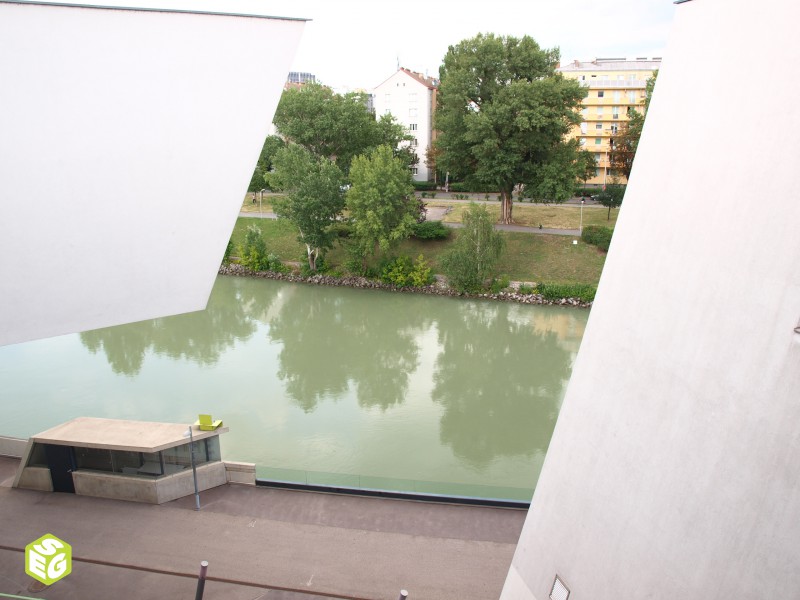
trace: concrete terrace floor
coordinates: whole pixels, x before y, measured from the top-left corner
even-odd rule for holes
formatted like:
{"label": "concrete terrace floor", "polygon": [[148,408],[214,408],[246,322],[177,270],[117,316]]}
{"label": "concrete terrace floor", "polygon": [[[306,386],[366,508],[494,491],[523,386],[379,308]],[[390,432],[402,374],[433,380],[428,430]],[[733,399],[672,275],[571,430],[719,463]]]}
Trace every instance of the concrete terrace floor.
{"label": "concrete terrace floor", "polygon": [[[184,498],[160,506],[10,488],[18,460],[0,457],[0,593],[55,600],[193,598],[201,559],[210,562],[204,599],[308,600],[316,597],[396,600],[401,589],[409,590],[409,600],[437,599],[484,600],[498,598],[527,512],[523,510],[484,508],[228,485],[201,493],[202,511],[194,511],[194,497]],[[49,588],[37,592],[36,582],[24,573],[24,546],[46,533],[52,533],[72,545],[74,560],[71,574]]]}

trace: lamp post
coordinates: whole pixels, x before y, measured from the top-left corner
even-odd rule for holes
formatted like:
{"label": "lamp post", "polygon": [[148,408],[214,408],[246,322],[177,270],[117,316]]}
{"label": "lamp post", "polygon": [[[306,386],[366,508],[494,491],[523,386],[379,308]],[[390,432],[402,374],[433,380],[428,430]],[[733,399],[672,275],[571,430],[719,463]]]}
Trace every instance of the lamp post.
{"label": "lamp post", "polygon": [[184,431],[183,437],[189,437],[190,441],[190,457],[193,476],[195,495],[195,510],[200,511],[200,501],[196,470],[195,453],[193,441],[192,426],[190,425],[185,433]]}
{"label": "lamp post", "polygon": [[579,230],[582,235],[582,217],[583,207],[585,203],[585,199],[581,197],[580,216],[580,221]]}

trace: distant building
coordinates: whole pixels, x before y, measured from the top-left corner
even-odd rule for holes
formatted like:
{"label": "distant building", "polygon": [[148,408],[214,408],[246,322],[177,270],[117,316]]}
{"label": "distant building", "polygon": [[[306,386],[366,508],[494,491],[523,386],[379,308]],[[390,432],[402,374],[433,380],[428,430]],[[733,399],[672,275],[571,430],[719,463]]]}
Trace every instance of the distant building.
{"label": "distant building", "polygon": [[413,178],[418,181],[425,181],[433,179],[434,173],[426,164],[426,153],[436,136],[433,127],[433,114],[436,104],[436,95],[439,84],[438,80],[401,67],[390,77],[374,89],[373,98],[375,113],[378,118],[385,114],[391,114],[399,123],[403,124],[407,132],[415,138],[410,144],[419,158],[419,163],[412,168]]}
{"label": "distant building", "polygon": [[305,72],[289,72],[287,79],[287,83],[301,84],[312,83],[316,83],[316,76],[313,74]]}
{"label": "distant building", "polygon": [[628,110],[643,110],[642,103],[645,97],[646,82],[660,66],[661,58],[639,58],[628,60],[621,58],[598,58],[589,62],[574,61],[557,69],[566,77],[578,80],[584,86],[588,88],[588,94],[583,103],[583,122],[573,131],[572,135],[579,138],[582,146],[595,155],[596,167],[594,177],[587,180],[587,184],[604,185],[616,176],[623,183],[627,182],[623,175],[611,171],[609,162],[610,140],[617,132],[621,123],[628,121]]}

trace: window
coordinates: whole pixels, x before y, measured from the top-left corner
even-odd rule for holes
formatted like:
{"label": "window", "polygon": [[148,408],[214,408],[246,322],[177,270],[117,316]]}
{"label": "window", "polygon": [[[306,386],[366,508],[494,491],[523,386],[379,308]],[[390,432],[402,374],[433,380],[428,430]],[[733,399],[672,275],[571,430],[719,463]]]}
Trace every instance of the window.
{"label": "window", "polygon": [[408,102],[411,103],[416,103],[417,101],[417,93],[415,92],[413,92],[408,94]]}
{"label": "window", "polygon": [[595,145],[601,145],[602,143],[602,138],[598,137],[596,137],[595,140]]}
{"label": "window", "polygon": [[612,134],[616,134],[618,131],[618,125],[616,124],[612,124],[610,129]]}
{"label": "window", "polygon": [[586,144],[586,138],[581,137],[580,139],[579,137],[579,143],[581,146],[585,146]]}
{"label": "window", "polygon": [[598,106],[597,109],[597,114],[601,119],[604,113],[604,107],[600,106]]}
{"label": "window", "polygon": [[604,90],[598,90],[597,95],[598,98],[603,98],[604,96]]}
{"label": "window", "polygon": [[411,167],[411,171],[412,175],[417,175],[418,173],[418,168],[416,167]]}
{"label": "window", "polygon": [[616,90],[613,92],[613,96],[614,102],[619,103],[621,99],[621,92],[620,90]]}
{"label": "window", "polygon": [[603,126],[602,123],[596,123],[595,125],[595,129],[600,130],[601,130]]}
{"label": "window", "polygon": [[410,108],[409,111],[409,117],[417,117],[417,109],[415,108]]}
{"label": "window", "polygon": [[417,129],[417,125],[416,123],[413,123],[409,124],[409,130],[412,131],[416,131]]}
{"label": "window", "polygon": [[412,139],[410,143],[410,147],[414,148],[418,146],[418,141],[415,137],[414,139]]}
{"label": "window", "polygon": [[629,103],[634,104],[636,101],[636,95],[635,91],[628,91],[627,94]]}
{"label": "window", "polygon": [[624,80],[624,76],[623,74],[619,74],[617,77],[618,80]]}
{"label": "window", "polygon": [[391,102],[391,95],[390,93],[386,93],[385,96],[385,101],[387,104]]}
{"label": "window", "polygon": [[615,119],[619,119],[619,106],[614,106],[612,109],[612,118]]}
{"label": "window", "polygon": [[587,129],[588,125],[585,121],[580,124],[580,130],[582,134],[586,134],[587,133]]}

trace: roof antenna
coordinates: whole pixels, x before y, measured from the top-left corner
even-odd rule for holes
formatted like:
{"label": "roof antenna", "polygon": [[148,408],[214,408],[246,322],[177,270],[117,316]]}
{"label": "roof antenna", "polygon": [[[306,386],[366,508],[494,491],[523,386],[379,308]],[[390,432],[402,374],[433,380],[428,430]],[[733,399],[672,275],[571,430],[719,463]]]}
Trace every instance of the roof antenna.
{"label": "roof antenna", "polygon": [[398,54],[396,58],[397,62],[397,68],[398,72],[400,69],[399,56]]}

